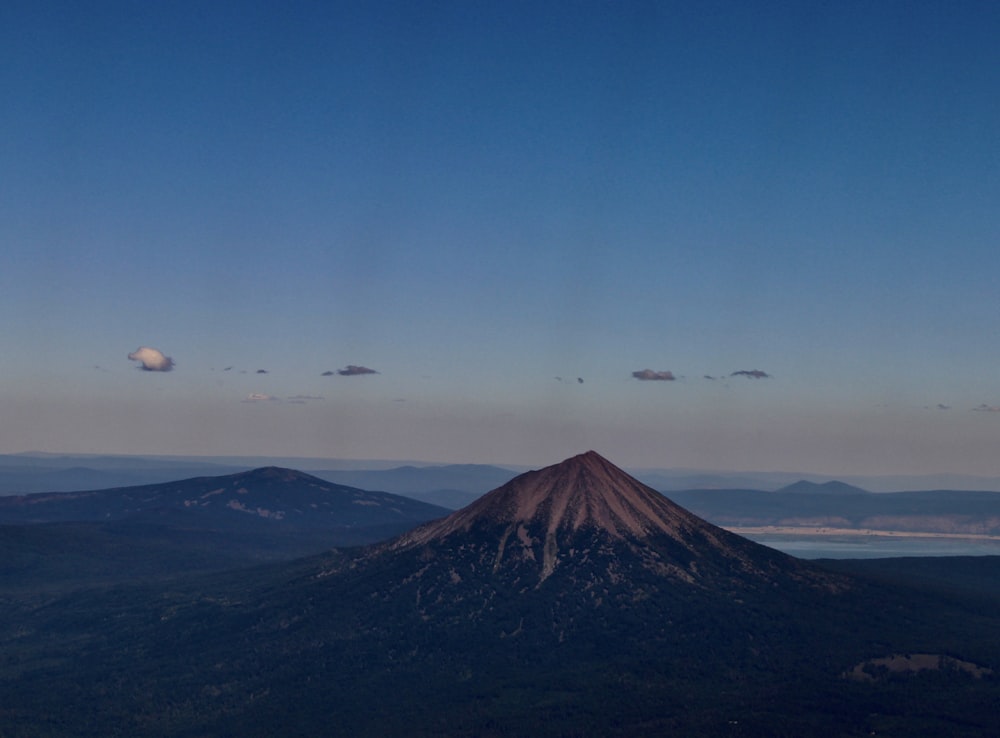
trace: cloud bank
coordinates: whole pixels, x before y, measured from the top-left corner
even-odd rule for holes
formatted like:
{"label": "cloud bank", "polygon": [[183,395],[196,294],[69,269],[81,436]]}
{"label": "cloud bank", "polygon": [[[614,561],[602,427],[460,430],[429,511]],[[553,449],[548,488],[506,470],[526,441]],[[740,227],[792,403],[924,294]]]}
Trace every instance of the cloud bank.
{"label": "cloud bank", "polygon": [[162,352],[154,348],[142,346],[135,351],[128,354],[128,359],[140,362],[140,368],[145,371],[150,371],[167,372],[172,370],[174,366],[174,362],[172,358],[164,355]]}
{"label": "cloud bank", "polygon": [[675,381],[676,378],[672,371],[655,371],[647,368],[647,369],[637,371],[633,371],[631,376],[642,381]]}

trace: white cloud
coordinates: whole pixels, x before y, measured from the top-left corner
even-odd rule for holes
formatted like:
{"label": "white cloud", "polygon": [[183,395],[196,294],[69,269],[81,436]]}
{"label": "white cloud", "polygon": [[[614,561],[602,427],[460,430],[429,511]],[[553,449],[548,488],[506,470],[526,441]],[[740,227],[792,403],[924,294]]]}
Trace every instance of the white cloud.
{"label": "white cloud", "polygon": [[128,359],[140,362],[140,368],[145,371],[150,371],[167,372],[172,370],[174,366],[174,362],[172,358],[164,355],[162,352],[154,348],[143,346],[133,352],[128,354]]}

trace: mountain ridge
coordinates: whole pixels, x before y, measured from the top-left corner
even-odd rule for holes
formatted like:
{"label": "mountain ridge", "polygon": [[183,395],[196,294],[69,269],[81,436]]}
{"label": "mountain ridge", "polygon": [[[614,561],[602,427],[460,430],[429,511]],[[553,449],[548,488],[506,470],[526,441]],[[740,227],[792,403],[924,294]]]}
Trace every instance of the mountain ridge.
{"label": "mountain ridge", "polygon": [[874,494],[867,490],[847,483],[836,480],[824,482],[815,482],[803,479],[778,489],[774,493],[781,494],[839,495],[865,495]]}
{"label": "mountain ridge", "polygon": [[390,493],[373,492],[336,484],[297,470],[271,466],[219,476],[201,476],[169,482],[98,490],[40,493],[0,497],[0,523],[29,523],[79,521],[110,521],[150,514],[163,509],[180,510],[221,521],[251,517],[277,524],[307,526],[326,525],[336,517],[335,524],[345,526],[404,521],[416,524],[447,513],[446,509]]}

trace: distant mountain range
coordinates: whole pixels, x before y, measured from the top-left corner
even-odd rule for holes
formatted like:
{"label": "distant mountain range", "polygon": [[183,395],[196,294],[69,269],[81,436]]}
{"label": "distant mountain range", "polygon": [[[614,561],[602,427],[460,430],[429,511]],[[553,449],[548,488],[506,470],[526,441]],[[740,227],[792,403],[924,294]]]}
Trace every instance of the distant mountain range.
{"label": "distant mountain range", "polygon": [[981,535],[1000,536],[1000,493],[992,492],[941,490],[873,494],[853,486],[840,483],[815,484],[808,482],[799,482],[774,492],[742,489],[674,491],[668,494],[671,498],[688,509],[718,525],[737,528],[772,527],[811,529],[830,528],[861,531],[870,530],[958,535]]}
{"label": "distant mountain range", "polygon": [[170,457],[95,455],[28,454],[0,455],[0,495],[23,494],[104,489],[159,483],[201,476],[215,476],[239,472],[268,465],[262,461],[256,464],[226,463],[205,459],[177,459]]}
{"label": "distant mountain range", "polygon": [[[715,527],[590,451],[543,469],[519,475],[465,508],[378,544],[245,570],[37,598],[12,594],[0,599],[0,706],[5,736],[422,736],[735,736],[990,735],[1000,694],[1000,598],[980,586],[980,599],[943,592],[941,570],[927,592],[885,582],[892,570],[881,568],[865,578],[787,556]],[[178,500],[240,499],[234,484],[215,495],[215,481],[193,498],[187,489]],[[792,491],[783,495],[832,499],[840,495]],[[976,574],[998,585],[996,566]]]}
{"label": "distant mountain range", "polygon": [[[446,465],[403,461],[273,457],[207,457],[30,454],[0,455],[0,495],[110,488],[171,481],[184,478],[227,474],[267,466],[276,466],[299,469],[339,484],[408,495],[455,510],[520,473],[528,467],[469,464]],[[938,490],[1000,491],[1000,477],[981,477],[957,474],[873,476],[846,475],[834,476],[789,472],[734,472],[647,468],[629,470],[633,476],[661,492],[700,489],[752,489],[772,492],[802,480],[818,483],[837,481],[875,492]]]}
{"label": "distant mountain range", "polygon": [[871,494],[867,490],[835,480],[821,483],[801,480],[777,490],[778,493],[787,494],[825,495],[866,495]]}
{"label": "distant mountain range", "polygon": [[977,476],[958,474],[908,475],[859,475],[847,473],[836,476],[798,472],[739,472],[697,471],[681,469],[635,469],[630,472],[645,483],[663,492],[698,489],[752,489],[764,491],[776,491],[803,480],[819,484],[836,481],[877,493],[904,491],[918,491],[948,489],[979,491],[1000,491],[1000,477]]}
{"label": "distant mountain range", "polygon": [[415,499],[456,509],[516,475],[516,470],[486,465],[422,465],[324,459],[284,459],[229,457],[213,457],[186,459],[170,457],[51,455],[20,454],[0,456],[0,496],[6,495],[105,489],[159,483],[201,476],[219,476],[267,466],[279,466],[307,471],[318,477],[337,484],[407,495]]}
{"label": "distant mountain range", "polygon": [[[772,490],[755,487],[717,487],[670,488],[665,475],[674,483],[697,481],[689,475],[671,476],[663,470],[656,472],[635,476],[710,521],[720,526],[740,528],[767,527],[810,529],[826,528],[971,535],[1000,535],[1000,494],[973,490],[940,489],[874,494],[856,484],[826,479],[785,478],[787,483]],[[323,468],[312,470],[313,485],[318,478],[330,484],[393,494],[436,506],[436,515],[464,507],[517,474],[509,468],[476,464],[424,466],[406,465],[377,469]],[[136,457],[86,457],[103,468],[98,470],[73,466],[85,457],[41,457],[19,455],[0,458],[0,484],[20,481],[29,488],[59,484],[63,490],[98,491],[106,488],[94,486],[103,479],[158,478],[183,471],[197,471],[196,477],[223,476],[225,467],[188,467],[185,460]],[[384,528],[378,536],[345,537],[361,530],[346,523],[329,545],[368,542],[403,529]],[[704,484],[724,481],[725,476],[698,477]],[[5,519],[4,504],[0,495],[0,523]],[[323,459],[313,459],[308,462],[321,467]],[[351,466],[352,462],[339,461],[340,466]],[[116,489],[134,485],[111,485]],[[260,508],[270,510],[269,501]]]}
{"label": "distant mountain range", "polygon": [[457,509],[467,505],[483,494],[510,480],[517,473],[509,469],[494,466],[469,464],[419,467],[409,465],[383,470],[318,470],[314,472],[317,476],[339,483],[369,489],[395,493],[451,509]]}

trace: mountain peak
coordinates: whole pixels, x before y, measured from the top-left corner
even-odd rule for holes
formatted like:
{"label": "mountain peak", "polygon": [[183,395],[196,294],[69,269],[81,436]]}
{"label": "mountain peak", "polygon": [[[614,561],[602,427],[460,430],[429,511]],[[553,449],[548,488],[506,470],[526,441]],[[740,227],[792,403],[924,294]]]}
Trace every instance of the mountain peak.
{"label": "mountain peak", "polygon": [[591,450],[548,467],[524,473],[449,516],[417,527],[384,546],[382,550],[419,552],[421,559],[445,561],[472,560],[498,574],[502,571],[519,572],[515,578],[534,570],[539,585],[558,569],[574,576],[616,580],[625,561],[639,561],[638,567],[669,578],[688,582],[731,581],[747,576],[756,581],[799,570],[794,560],[708,523],[642,483]]}
{"label": "mountain peak", "polygon": [[788,493],[822,495],[864,495],[871,494],[867,490],[842,482],[834,480],[821,483],[812,482],[807,480],[799,480],[776,491],[780,493]]}
{"label": "mountain peak", "polygon": [[274,466],[265,466],[238,473],[232,476],[239,479],[246,479],[267,480],[283,482],[293,482],[307,480],[322,482],[319,478],[301,471],[289,468]]}
{"label": "mountain peak", "polygon": [[498,523],[507,526],[529,526],[553,535],[556,531],[575,532],[586,529],[602,531],[613,538],[642,538],[655,533],[675,533],[679,525],[688,524],[693,517],[655,491],[641,483],[595,452],[589,451],[551,466],[525,473],[487,494],[467,507],[440,521],[417,530],[409,538],[416,542],[425,542],[485,523]]}

